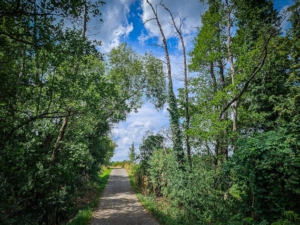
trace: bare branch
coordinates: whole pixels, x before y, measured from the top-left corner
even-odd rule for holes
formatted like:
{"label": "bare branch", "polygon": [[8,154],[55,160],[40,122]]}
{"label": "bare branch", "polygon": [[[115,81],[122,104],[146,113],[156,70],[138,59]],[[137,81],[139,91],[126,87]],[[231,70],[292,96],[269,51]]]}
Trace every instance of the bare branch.
{"label": "bare branch", "polygon": [[[166,38],[163,31],[161,23],[158,18],[157,9],[157,4],[156,7],[156,11],[153,6],[149,1],[150,0],[146,0],[147,4],[148,3],[152,10],[155,17],[155,19],[159,28],[160,32],[161,33],[164,46],[165,55],[167,67],[168,75],[169,84],[169,88],[173,90],[173,87],[171,73],[171,64],[169,54]],[[162,1],[159,3],[162,4]]]}
{"label": "bare branch", "polygon": [[159,47],[161,48],[164,48],[164,46],[157,44],[149,44],[147,45]]}
{"label": "bare branch", "polygon": [[[188,130],[189,130],[190,121],[189,104],[189,98],[188,93],[189,95],[188,86],[187,66],[186,52],[185,45],[182,33],[181,31],[182,23],[181,17],[179,15],[180,22],[179,29],[178,26],[177,26],[173,15],[171,12],[161,1],[160,4],[160,5],[164,7],[166,11],[168,11],[172,20],[173,25],[177,33],[177,34],[181,41],[182,47],[183,56],[184,60],[184,80],[185,100],[185,105],[186,103],[185,110],[185,120],[186,118],[185,129]],[[191,157],[191,150],[189,141],[189,137],[187,134],[185,138],[188,158],[188,159],[190,166],[192,166]]]}
{"label": "bare branch", "polygon": [[152,18],[147,20],[143,23],[144,25],[148,22],[154,20],[156,20],[156,18]]}

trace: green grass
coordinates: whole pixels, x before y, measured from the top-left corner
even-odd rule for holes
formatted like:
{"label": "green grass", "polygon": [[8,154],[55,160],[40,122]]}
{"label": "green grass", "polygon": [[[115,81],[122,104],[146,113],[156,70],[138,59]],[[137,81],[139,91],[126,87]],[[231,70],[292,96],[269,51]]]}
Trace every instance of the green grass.
{"label": "green grass", "polygon": [[137,197],[140,202],[147,211],[151,213],[156,220],[160,225],[175,225],[184,224],[186,223],[181,223],[177,220],[173,218],[166,212],[166,208],[170,208],[168,206],[157,200],[156,200],[155,196],[151,195],[147,196],[143,195],[144,194],[136,193]]}
{"label": "green grass", "polygon": [[98,204],[100,198],[105,187],[107,183],[112,169],[110,168],[106,168],[99,177],[99,181],[98,182],[94,184],[96,189],[97,189],[97,195],[95,199],[93,199],[91,203],[82,209],[78,211],[78,214],[67,224],[70,225],[88,225],[89,222],[92,216],[92,212],[94,211]]}

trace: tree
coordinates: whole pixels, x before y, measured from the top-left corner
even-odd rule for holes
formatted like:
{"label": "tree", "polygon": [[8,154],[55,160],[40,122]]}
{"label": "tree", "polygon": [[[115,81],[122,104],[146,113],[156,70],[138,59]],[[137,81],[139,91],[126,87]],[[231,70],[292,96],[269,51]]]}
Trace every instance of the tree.
{"label": "tree", "polygon": [[[198,101],[202,101],[202,104],[198,102],[198,111],[192,119],[192,127],[199,127],[200,124],[201,129],[191,129],[191,132],[202,139],[202,146],[207,152],[215,154],[220,162],[228,158],[228,151],[235,149],[235,141],[238,136],[240,131],[248,129],[243,124],[246,113],[242,103],[247,102],[247,93],[249,90],[249,86],[255,77],[261,76],[263,70],[266,66],[268,57],[273,45],[276,41],[278,18],[274,12],[272,4],[268,1],[261,3],[259,10],[244,3],[233,1],[223,1],[213,0],[208,2],[209,8],[202,16],[203,25],[196,40],[195,48],[191,53],[192,58],[191,61],[190,69],[201,72],[199,78],[194,79],[193,85],[197,94]],[[238,114],[239,108],[242,112],[241,119],[241,127],[238,126]],[[253,18],[250,23],[248,20],[250,14]],[[232,36],[233,25],[236,31]],[[245,17],[246,11],[249,16]],[[232,126],[231,131],[229,126]]]}
{"label": "tree", "polygon": [[134,145],[134,141],[129,149],[129,155],[128,153],[129,163],[134,163],[135,162],[137,158]]}
{"label": "tree", "polygon": [[230,136],[232,136],[229,126],[232,124],[229,118],[229,113],[225,113],[222,117],[222,121],[218,121],[218,115],[221,109],[225,106],[227,101],[226,90],[230,84],[230,74],[226,71],[227,49],[226,43],[227,39],[226,33],[225,12],[224,7],[220,1],[208,1],[209,7],[207,11],[202,16],[202,26],[197,37],[195,39],[195,47],[190,53],[191,59],[190,70],[199,72],[199,76],[193,79],[190,86],[192,94],[195,94],[192,104],[194,109],[191,119],[191,127],[190,132],[196,143],[196,148],[200,149],[209,155],[215,156],[215,163],[220,162],[227,158],[230,147]]}
{"label": "tree", "polygon": [[162,38],[166,61],[167,68],[168,86],[168,99],[170,118],[170,123],[172,134],[173,148],[176,153],[178,162],[180,167],[182,168],[183,163],[184,159],[184,153],[182,143],[182,134],[180,129],[179,116],[177,105],[177,100],[173,90],[173,85],[171,68],[171,64],[170,60],[168,47],[166,38],[160,22],[158,16],[157,11],[149,1],[150,0],[146,0],[147,3],[151,8],[154,15],[154,18],[147,21],[145,23],[151,20],[155,20],[160,31]]}
{"label": "tree", "polygon": [[[184,105],[183,103],[184,109],[185,125],[184,127],[185,131],[189,130],[190,124],[189,100],[188,80],[187,61],[185,44],[182,32],[182,19],[179,15],[180,24],[178,26],[176,23],[173,15],[171,11],[161,2],[160,5],[164,7],[166,11],[168,11],[170,15],[172,22],[173,26],[175,29],[177,34],[180,39],[181,44],[182,48],[183,59],[184,69]],[[190,165],[191,168],[192,166],[191,153],[191,149],[189,137],[188,133],[186,131],[185,136],[185,141],[188,161]]]}
{"label": "tree", "polygon": [[[151,54],[147,53],[143,56],[136,53],[128,46],[124,43],[115,48],[114,47],[108,55],[109,58],[107,68],[107,79],[108,79],[115,84],[118,91],[117,93],[123,100],[119,102],[128,106],[124,108],[124,112],[129,112],[133,109],[136,110],[141,106],[143,97],[153,103],[155,107],[159,109],[163,107],[166,97],[166,91],[165,89],[166,85],[162,62],[156,58]],[[120,105],[114,105],[114,109],[116,112]]]}
{"label": "tree", "polygon": [[[257,75],[254,76],[249,83],[245,94],[250,101],[244,100],[241,103],[240,110],[248,110],[246,109],[250,104],[250,108],[255,108],[256,114],[261,112],[260,118],[262,114],[269,114],[268,122],[257,121],[257,119],[252,118],[253,125],[252,129],[260,129],[267,130],[269,125],[276,115],[272,112],[273,110],[271,105],[266,96],[276,95],[285,91],[280,88],[275,88],[279,90],[276,94],[274,90],[275,89],[268,91],[270,85],[279,87],[281,82],[284,82],[284,72],[281,68],[287,61],[278,54],[279,49],[277,47],[280,40],[278,23],[280,22],[277,11],[273,7],[273,3],[270,1],[253,1],[247,5],[240,1],[233,1],[235,5],[235,17],[237,21],[237,25],[238,29],[236,37],[236,45],[244,47],[240,50],[236,51],[237,58],[241,58],[239,69],[240,73],[250,73],[251,68],[245,67],[247,60],[247,55],[255,53],[256,43],[259,43],[263,39],[265,43],[268,41],[266,48],[264,63]],[[241,126],[245,125],[242,118]],[[272,68],[276,67],[276,71]],[[272,81],[272,85],[268,83]],[[248,115],[252,115],[251,111]],[[242,58],[245,57],[246,61]],[[252,93],[249,96],[248,93]],[[254,123],[258,123],[255,126]]]}
{"label": "tree", "polygon": [[139,148],[140,150],[140,156],[142,163],[147,163],[151,156],[154,151],[158,149],[161,149],[163,144],[164,138],[162,135],[158,134],[154,134],[150,132],[147,132],[145,136],[143,138],[142,143]]}

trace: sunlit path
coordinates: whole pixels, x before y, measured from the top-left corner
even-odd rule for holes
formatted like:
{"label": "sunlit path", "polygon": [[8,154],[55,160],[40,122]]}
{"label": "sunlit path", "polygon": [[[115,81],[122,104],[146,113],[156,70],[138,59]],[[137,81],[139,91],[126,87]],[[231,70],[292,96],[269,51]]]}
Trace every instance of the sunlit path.
{"label": "sunlit path", "polygon": [[110,178],[104,191],[97,209],[93,214],[93,218],[91,222],[92,225],[159,225],[148,212],[142,207],[137,198],[131,189],[127,173],[125,169],[113,169],[111,173]]}

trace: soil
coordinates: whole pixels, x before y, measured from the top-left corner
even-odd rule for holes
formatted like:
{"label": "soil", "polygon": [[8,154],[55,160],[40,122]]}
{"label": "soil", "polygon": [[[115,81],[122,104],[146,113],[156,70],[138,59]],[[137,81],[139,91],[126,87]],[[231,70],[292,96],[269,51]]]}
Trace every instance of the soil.
{"label": "soil", "polygon": [[111,173],[109,180],[98,205],[97,210],[93,213],[93,217],[90,224],[93,225],[160,225],[155,220],[151,214],[145,210],[138,200],[136,196],[131,189],[129,180],[128,175],[125,169],[119,168],[114,168]]}

